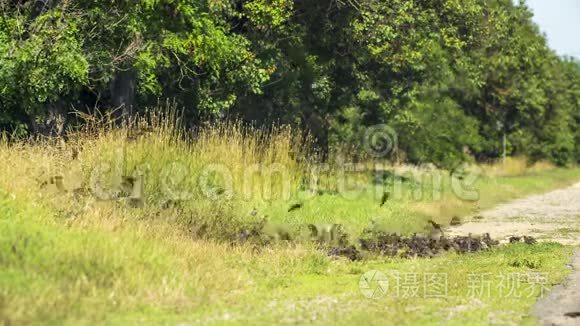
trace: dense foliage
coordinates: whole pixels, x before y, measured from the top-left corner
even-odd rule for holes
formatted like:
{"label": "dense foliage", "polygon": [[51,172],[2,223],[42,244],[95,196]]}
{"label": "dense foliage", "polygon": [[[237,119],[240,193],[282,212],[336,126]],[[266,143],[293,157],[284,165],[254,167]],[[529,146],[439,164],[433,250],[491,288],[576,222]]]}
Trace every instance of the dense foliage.
{"label": "dense foliage", "polygon": [[386,124],[398,133],[398,147],[392,158],[416,163],[427,162],[448,166],[468,156],[483,160],[501,157],[505,147],[508,155],[525,155],[533,159],[548,159],[562,166],[580,160],[580,65],[572,59],[558,57],[547,45],[524,2],[515,5],[511,0],[320,0],[316,1],[290,0],[82,0],[0,0],[0,126],[15,133],[59,133],[71,111],[97,107],[128,114],[168,99],[184,109],[191,125],[206,117],[234,116],[260,124],[289,123],[308,129],[323,146],[360,145],[361,134],[369,125]]}

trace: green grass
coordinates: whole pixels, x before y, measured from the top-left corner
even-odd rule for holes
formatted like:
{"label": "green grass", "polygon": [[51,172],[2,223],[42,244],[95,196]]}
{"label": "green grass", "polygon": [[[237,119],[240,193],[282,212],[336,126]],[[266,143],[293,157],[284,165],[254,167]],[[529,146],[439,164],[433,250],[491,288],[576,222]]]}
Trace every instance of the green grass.
{"label": "green grass", "polygon": [[403,184],[402,197],[389,200],[383,207],[379,205],[384,188],[392,191],[392,187],[373,186],[361,187],[356,196],[345,196],[324,194],[297,201],[304,204],[300,210],[288,213],[287,209],[293,201],[277,201],[266,203],[262,206],[254,204],[258,211],[272,218],[275,222],[288,224],[321,223],[343,223],[351,233],[357,235],[374,221],[379,223],[391,232],[409,233],[422,231],[428,218],[447,225],[453,217],[475,215],[482,210],[521,197],[571,185],[580,179],[580,169],[574,169],[555,169],[513,177],[480,177],[473,187],[479,195],[479,199],[475,201],[459,199],[450,189],[449,182],[443,182],[440,199],[431,198],[432,188],[429,183],[417,185],[424,197],[417,199],[413,198],[413,185],[407,183]]}
{"label": "green grass", "polygon": [[432,213],[431,216],[437,219],[438,216],[444,219],[439,221],[444,223],[446,217],[448,220],[454,216],[476,215],[480,210],[491,208],[501,203],[534,194],[539,194],[554,189],[561,188],[572,185],[580,180],[579,168],[573,168],[571,169],[553,169],[540,172],[529,173],[516,176],[490,177],[483,177],[477,181],[476,188],[479,193],[479,200],[473,202],[457,200],[449,200],[449,197],[439,202],[430,203],[435,207],[440,208]]}
{"label": "green grass", "polygon": [[[566,273],[564,266],[572,249],[555,244],[515,245],[488,252],[466,255],[447,254],[433,259],[404,260],[400,259],[380,259],[358,262],[331,259],[308,247],[278,247],[255,253],[250,248],[230,246],[166,235],[161,239],[145,232],[133,231],[136,223],[128,223],[113,232],[68,228],[57,223],[45,223],[30,216],[38,216],[43,211],[32,207],[21,211],[13,201],[4,198],[0,201],[1,221],[0,262],[3,268],[0,273],[0,301],[3,321],[13,323],[46,322],[70,324],[100,322],[119,324],[144,322],[153,323],[200,323],[265,324],[281,322],[338,324],[367,323],[379,325],[390,324],[436,324],[442,322],[453,324],[483,324],[492,318],[500,323],[525,321],[528,310],[540,293],[539,285],[529,294],[527,280],[517,283],[520,290],[526,292],[520,297],[500,293],[499,276],[511,274],[546,273],[548,280],[546,288],[561,281]],[[372,270],[380,271],[390,277],[390,287],[385,296],[375,299],[365,298],[358,287],[362,274]],[[441,298],[425,298],[424,273],[445,273],[448,285],[446,296]],[[469,273],[491,273],[490,296],[469,297]],[[409,288],[419,287],[418,298],[395,295],[393,272],[419,279],[408,283]]]}
{"label": "green grass", "polygon": [[[560,282],[566,274],[565,264],[572,249],[555,244],[515,245],[488,252],[465,255],[446,254],[437,258],[413,260],[370,258],[358,263],[332,259],[305,241],[261,247],[227,242],[243,226],[267,216],[269,223],[298,226],[314,222],[342,223],[354,239],[373,221],[392,231],[407,233],[422,230],[428,218],[447,223],[454,215],[467,215],[517,197],[567,186],[580,179],[580,169],[550,169],[511,176],[481,177],[476,184],[479,201],[460,200],[451,192],[449,179],[444,180],[439,199],[433,197],[429,181],[404,182],[401,196],[392,198],[381,208],[379,202],[385,187],[373,185],[368,174],[356,175],[358,196],[347,197],[332,193],[308,197],[300,184],[311,163],[300,159],[304,154],[286,129],[267,134],[232,127],[211,129],[198,135],[195,142],[185,140],[162,124],[151,133],[128,142],[125,131],[100,130],[71,138],[69,145],[81,149],[80,158],[72,158],[70,148],[62,146],[0,143],[0,160],[5,164],[0,171],[0,323],[25,324],[161,323],[252,324],[290,323],[343,324],[479,324],[494,320],[500,323],[528,321],[526,313],[539,296],[502,298],[496,288],[489,297],[473,299],[467,296],[469,273],[490,273],[495,276],[508,273],[547,272],[550,285]],[[373,269],[385,273],[447,273],[449,293],[443,298],[409,298],[388,296],[370,300],[361,294],[359,283],[362,275]],[[130,175],[136,168],[143,169],[146,181],[143,207],[134,208],[122,201],[97,199],[89,194],[75,194],[73,190],[94,186],[95,168],[108,165],[100,186],[111,190],[122,175]],[[286,167],[291,190],[290,197],[283,197],[281,178],[273,177],[274,190],[271,197],[255,191],[248,199],[243,198],[244,171],[249,165],[277,163]],[[207,166],[216,162],[231,170],[234,183],[232,197],[206,197],[197,185],[199,177]],[[167,185],[189,191],[191,196],[165,208]],[[65,176],[67,192],[41,185],[55,175]],[[260,174],[249,177],[260,186],[268,179]],[[423,198],[413,198],[412,190],[425,189]],[[302,208],[288,213],[288,206],[301,202]],[[219,177],[211,176],[208,180],[219,186]]]}

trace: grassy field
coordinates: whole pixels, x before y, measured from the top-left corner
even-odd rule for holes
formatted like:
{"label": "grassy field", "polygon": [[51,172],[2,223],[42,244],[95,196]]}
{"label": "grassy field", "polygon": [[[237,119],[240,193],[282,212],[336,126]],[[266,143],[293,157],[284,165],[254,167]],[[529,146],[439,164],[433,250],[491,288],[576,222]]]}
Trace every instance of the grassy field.
{"label": "grassy field", "polygon": [[[303,185],[315,162],[306,160],[307,148],[287,129],[264,131],[246,130],[236,125],[200,130],[193,142],[153,117],[152,128],[142,126],[129,130],[90,129],[64,143],[18,144],[0,143],[0,231],[0,322],[7,324],[34,323],[74,324],[111,323],[225,324],[315,323],[324,324],[448,324],[531,323],[526,314],[543,289],[563,280],[571,249],[557,244],[513,245],[478,253],[462,255],[451,253],[430,259],[372,257],[356,262],[330,258],[308,241],[274,242],[266,247],[235,241],[240,230],[266,218],[268,227],[284,225],[297,234],[306,223],[342,223],[354,242],[366,226],[379,225],[386,230],[406,233],[422,231],[430,218],[446,224],[453,216],[467,216],[506,200],[569,185],[580,179],[580,169],[483,167],[460,182],[461,191],[475,192],[477,198],[465,198],[452,189],[453,178],[445,171],[400,171],[401,188],[387,182],[375,183],[375,175],[365,170],[352,176],[352,188],[341,189],[336,167],[329,168],[314,194]],[[144,177],[143,194],[123,194],[123,176]],[[433,172],[444,176],[440,186],[433,187]],[[391,195],[384,206],[378,205],[386,191]],[[274,169],[271,175],[259,173],[265,169]],[[301,206],[289,213],[289,206]]]}

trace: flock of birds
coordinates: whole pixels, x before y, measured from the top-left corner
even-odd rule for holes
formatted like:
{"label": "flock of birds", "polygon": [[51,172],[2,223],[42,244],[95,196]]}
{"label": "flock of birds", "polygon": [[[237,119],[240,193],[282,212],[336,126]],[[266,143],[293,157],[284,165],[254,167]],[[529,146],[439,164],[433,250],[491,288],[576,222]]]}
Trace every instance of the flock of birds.
{"label": "flock of birds", "polygon": [[[429,220],[426,234],[415,234],[410,237],[379,231],[374,224],[363,231],[363,235],[359,241],[359,247],[349,244],[349,237],[341,224],[310,224],[306,225],[309,235],[309,239],[328,251],[328,255],[346,257],[352,260],[362,259],[361,250],[385,256],[420,257],[432,257],[443,251],[453,250],[460,253],[474,252],[488,249],[499,244],[487,234],[480,236],[461,236],[450,239],[445,236],[444,226],[432,220]],[[144,179],[142,174],[134,176],[123,176],[118,190],[114,192],[112,199],[123,201],[132,207],[139,207],[144,205]],[[268,242],[289,241],[293,240],[292,232],[281,226],[275,226],[268,235],[264,230],[266,222],[265,218],[253,228],[241,230],[237,240],[248,241],[266,236]],[[52,185],[61,193],[71,193],[76,196],[87,192],[87,189],[80,188],[69,190],[65,185],[63,176],[58,175],[49,178],[40,184],[41,188]],[[535,244],[536,240],[532,237],[525,236],[509,238],[510,243],[522,242],[528,244]],[[290,205],[287,210],[290,214],[303,208],[304,203],[298,202]],[[383,207],[390,200],[390,193],[386,190],[380,199],[379,207]],[[450,222],[451,226],[461,224],[461,218],[453,217]],[[252,209],[251,216],[257,216],[257,209]]]}

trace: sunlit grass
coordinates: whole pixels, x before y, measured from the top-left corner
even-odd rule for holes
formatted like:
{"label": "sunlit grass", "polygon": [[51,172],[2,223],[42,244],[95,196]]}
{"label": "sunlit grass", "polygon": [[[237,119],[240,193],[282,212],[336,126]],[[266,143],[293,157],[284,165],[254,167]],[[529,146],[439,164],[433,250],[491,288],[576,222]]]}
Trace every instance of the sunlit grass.
{"label": "sunlit grass", "polygon": [[[339,164],[334,163],[316,185],[320,193],[309,189],[312,168],[318,163],[306,139],[286,127],[256,130],[234,122],[204,126],[190,135],[179,130],[179,115],[154,113],[122,129],[94,118],[81,132],[71,134],[66,142],[46,141],[33,143],[0,141],[0,270],[0,323],[92,323],[102,321],[113,323],[267,323],[284,321],[291,323],[409,322],[449,322],[458,324],[478,320],[504,308],[519,314],[516,319],[499,315],[499,321],[522,320],[535,297],[508,301],[496,296],[473,306],[470,298],[458,294],[466,292],[465,272],[528,272],[532,261],[532,270],[550,273],[552,283],[562,279],[569,248],[553,245],[506,248],[497,251],[464,256],[450,254],[430,260],[374,259],[356,263],[332,259],[306,241],[256,246],[235,241],[240,228],[265,218],[269,223],[299,226],[309,223],[343,223],[354,243],[362,230],[372,224],[400,233],[420,232],[430,217],[445,224],[453,215],[466,215],[515,197],[569,185],[580,178],[579,169],[546,169],[510,172],[503,176],[484,174],[473,184],[479,195],[479,201],[462,200],[451,190],[449,172],[397,166],[397,174],[409,179],[401,183],[400,195],[391,183],[377,182],[372,163],[365,163],[366,169],[348,175],[348,186],[341,190]],[[453,297],[445,299],[385,299],[372,302],[360,295],[358,280],[368,270],[449,273]],[[123,177],[144,174],[143,206],[134,207],[116,197]],[[433,188],[433,172],[445,176],[441,188]],[[65,192],[49,181],[55,176],[63,176]],[[231,188],[217,172],[226,170],[231,179]],[[465,311],[439,308],[463,305],[471,307]],[[382,207],[380,202],[385,190],[392,194]],[[300,203],[301,208],[288,213],[289,205]],[[269,175],[263,169],[277,167]]]}
{"label": "sunlit grass", "polygon": [[553,164],[545,161],[531,162],[526,157],[509,157],[504,160],[501,160],[493,164],[484,164],[480,166],[486,175],[491,177],[506,176],[519,176],[532,173],[538,173],[552,170],[556,168]]}

